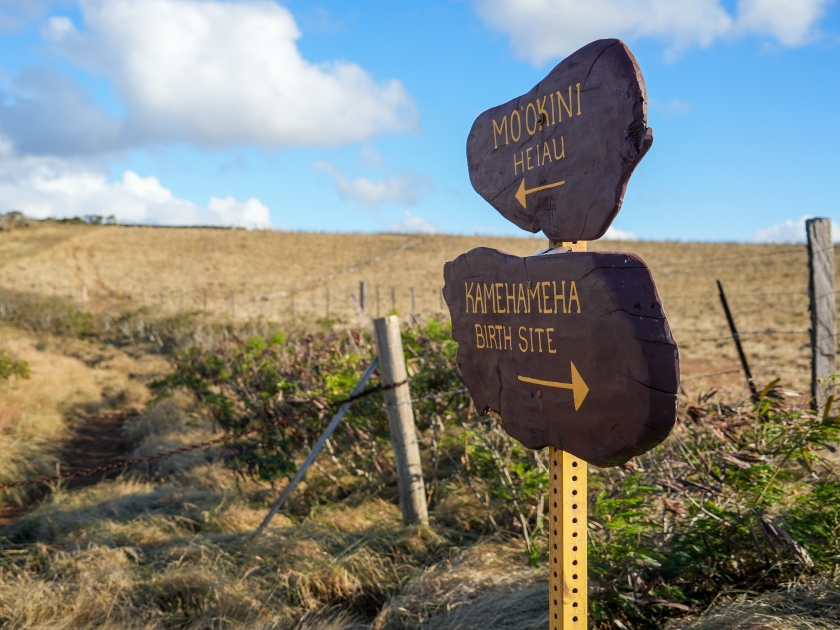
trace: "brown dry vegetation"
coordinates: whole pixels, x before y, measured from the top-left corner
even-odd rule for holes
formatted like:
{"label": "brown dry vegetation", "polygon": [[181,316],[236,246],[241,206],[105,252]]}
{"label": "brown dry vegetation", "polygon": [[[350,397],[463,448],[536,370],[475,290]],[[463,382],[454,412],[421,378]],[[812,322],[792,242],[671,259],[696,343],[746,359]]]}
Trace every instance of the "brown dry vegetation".
{"label": "brown dry vegetation", "polygon": [[[423,628],[527,630],[546,627],[547,569],[527,564],[521,539],[511,531],[481,536],[473,524],[486,522],[486,511],[467,486],[454,483],[434,507],[432,528],[402,528],[394,501],[359,490],[362,478],[324,459],[263,537],[252,541],[246,534],[256,528],[275,494],[267,485],[231,475],[214,450],[189,453],[132,470],[117,479],[71,490],[56,484],[36,507],[27,492],[5,493],[3,505],[24,504],[35,509],[0,530],[0,619],[13,628],[196,628],[229,627],[331,630]],[[204,308],[220,317],[230,317],[231,292],[236,292],[236,318],[289,316],[292,289],[300,317],[324,314],[326,290],[330,290],[332,312],[355,324],[357,315],[350,298],[362,279],[380,290],[380,313],[391,309],[391,286],[401,314],[410,312],[410,288],[414,286],[420,315],[438,311],[442,263],[481,244],[525,256],[544,246],[543,239],[399,235],[347,235],[192,229],[132,228],[33,222],[30,227],[0,233],[0,288],[47,298],[69,296],[78,303],[85,285],[91,310],[104,312],[146,306],[168,312]],[[724,281],[738,325],[746,332],[774,330],[792,334],[748,335],[745,345],[760,384],[781,375],[784,385],[806,392],[808,377],[807,261],[805,247],[698,243],[598,242],[589,248],[635,251],[651,266],[682,352],[685,388],[693,400],[704,387],[723,388],[718,400],[736,400],[743,392],[743,381],[716,294],[715,278]],[[124,430],[127,456],[142,456],[208,439],[216,429],[184,394],[149,406],[148,382],[169,368],[154,344],[121,346],[6,327],[0,330],[0,347],[29,362],[33,377],[0,382],[0,481],[51,472],[75,426],[104,411],[139,412]],[[704,630],[731,628],[835,628],[840,614],[837,581],[828,577],[759,598],[724,601],[702,617],[683,620],[682,627]]]}
{"label": "brown dry vegetation", "polygon": [[[355,322],[357,313],[352,296],[357,295],[360,280],[369,283],[368,315],[384,314],[394,306],[403,316],[411,313],[411,288],[415,289],[415,311],[419,314],[439,313],[443,263],[476,246],[491,246],[518,255],[529,255],[546,245],[543,239],[476,236],[378,234],[327,234],[210,229],[188,229],[77,225],[34,221],[29,228],[0,233],[0,287],[49,296],[68,296],[80,301],[85,286],[90,308],[101,311],[144,306],[167,312],[200,309],[240,319],[262,316],[274,319],[288,317],[293,303],[297,316],[323,316],[327,313],[327,290],[330,296],[329,313]],[[715,279],[723,281],[738,326],[745,334],[745,348],[759,384],[780,376],[785,386],[807,393],[809,357],[808,342],[807,254],[804,246],[661,242],[599,242],[590,244],[590,249],[629,251],[639,254],[651,267],[682,354],[684,388],[690,393],[716,386],[736,396],[744,388],[737,360],[717,295]]]}

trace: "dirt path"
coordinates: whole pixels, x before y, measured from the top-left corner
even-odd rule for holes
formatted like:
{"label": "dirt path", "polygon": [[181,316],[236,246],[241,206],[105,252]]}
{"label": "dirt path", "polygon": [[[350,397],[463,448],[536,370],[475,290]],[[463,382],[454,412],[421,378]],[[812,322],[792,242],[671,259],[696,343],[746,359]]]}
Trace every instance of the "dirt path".
{"label": "dirt path", "polygon": [[[100,466],[118,462],[127,457],[127,447],[122,436],[123,425],[134,416],[124,413],[107,414],[91,416],[63,443],[59,452],[60,469],[62,473]],[[24,506],[11,506],[0,508],[0,527],[8,524],[32,510],[48,492],[47,486],[41,485],[37,491],[39,498]],[[116,478],[123,470],[117,469],[109,472],[71,478],[65,484],[66,489],[74,489],[94,485],[105,479]]]}
{"label": "dirt path", "polygon": [[[125,424],[132,416],[122,413],[112,413],[103,415],[92,416],[72,434],[62,447],[60,457],[62,472],[68,472],[115,463],[127,457],[126,445],[123,439],[122,430]],[[123,470],[117,469],[109,472],[73,478],[68,481],[66,487],[70,489],[93,485],[104,479],[117,477]]]}

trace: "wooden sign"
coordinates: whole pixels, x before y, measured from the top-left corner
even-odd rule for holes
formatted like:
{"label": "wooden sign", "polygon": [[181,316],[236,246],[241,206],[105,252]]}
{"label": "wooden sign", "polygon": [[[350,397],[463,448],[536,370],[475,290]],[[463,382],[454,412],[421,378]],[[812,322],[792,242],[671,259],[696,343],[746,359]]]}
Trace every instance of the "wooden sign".
{"label": "wooden sign", "polygon": [[647,123],[647,93],[640,69],[628,47],[617,38],[591,42],[557,65],[546,78],[526,94],[481,114],[472,126],[467,143],[467,155],[470,177],[474,189],[504,216],[518,226],[533,233],[542,230],[552,241],[594,240],[604,235],[620,208],[630,175],[652,144],[653,134]]}
{"label": "wooden sign", "polygon": [[479,412],[499,411],[506,432],[530,449],[551,445],[597,466],[615,466],[658,445],[669,433],[676,419],[679,378],[679,354],[649,269],[637,255],[621,253],[562,253],[522,258],[488,248],[477,248],[446,264],[444,296],[450,310],[454,339],[459,343],[458,366]]}

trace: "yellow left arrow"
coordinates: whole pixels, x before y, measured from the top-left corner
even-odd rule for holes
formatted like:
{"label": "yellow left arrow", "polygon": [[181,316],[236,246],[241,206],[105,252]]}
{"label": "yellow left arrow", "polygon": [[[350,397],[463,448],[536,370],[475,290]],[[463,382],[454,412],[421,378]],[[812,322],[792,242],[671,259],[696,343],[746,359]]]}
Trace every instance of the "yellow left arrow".
{"label": "yellow left arrow", "polygon": [[571,370],[571,383],[565,383],[536,379],[518,375],[518,380],[529,383],[550,387],[564,389],[571,389],[573,392],[575,411],[578,410],[589,392],[589,389],[580,375],[573,362],[570,362]]}
{"label": "yellow left arrow", "polygon": [[565,184],[565,180],[558,182],[540,186],[530,189],[526,189],[525,186],[524,178],[522,178],[520,185],[515,196],[524,209],[526,206],[526,195],[543,190],[559,186]]}

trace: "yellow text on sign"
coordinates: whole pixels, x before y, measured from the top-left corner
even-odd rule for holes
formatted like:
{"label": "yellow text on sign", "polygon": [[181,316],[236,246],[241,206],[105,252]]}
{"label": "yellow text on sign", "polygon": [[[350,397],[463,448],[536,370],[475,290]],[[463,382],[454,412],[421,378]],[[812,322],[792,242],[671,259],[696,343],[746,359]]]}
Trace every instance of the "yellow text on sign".
{"label": "yellow text on sign", "polygon": [[476,314],[515,314],[537,312],[542,314],[571,313],[581,313],[581,304],[575,280],[569,283],[568,298],[566,290],[567,281],[555,281],[545,281],[521,283],[465,283],[466,312]]}

